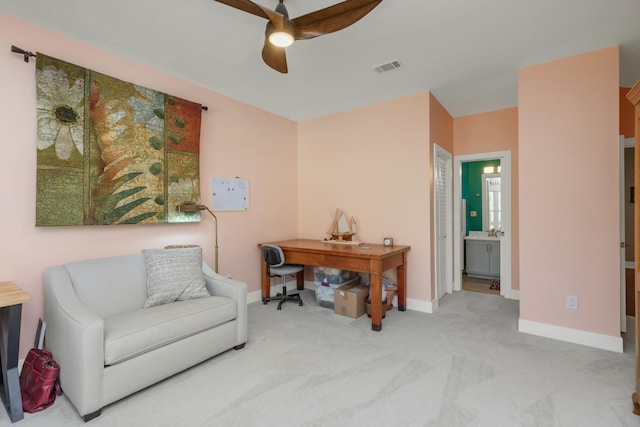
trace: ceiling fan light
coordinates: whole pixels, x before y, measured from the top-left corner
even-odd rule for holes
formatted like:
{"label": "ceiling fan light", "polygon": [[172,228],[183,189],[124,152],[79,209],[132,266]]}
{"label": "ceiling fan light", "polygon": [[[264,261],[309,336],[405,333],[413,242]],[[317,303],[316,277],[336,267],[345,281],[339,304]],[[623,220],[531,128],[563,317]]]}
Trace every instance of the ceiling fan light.
{"label": "ceiling fan light", "polygon": [[269,36],[269,42],[274,45],[280,47],[287,47],[293,44],[294,38],[292,34],[285,31],[279,30],[281,31],[276,31],[272,32]]}

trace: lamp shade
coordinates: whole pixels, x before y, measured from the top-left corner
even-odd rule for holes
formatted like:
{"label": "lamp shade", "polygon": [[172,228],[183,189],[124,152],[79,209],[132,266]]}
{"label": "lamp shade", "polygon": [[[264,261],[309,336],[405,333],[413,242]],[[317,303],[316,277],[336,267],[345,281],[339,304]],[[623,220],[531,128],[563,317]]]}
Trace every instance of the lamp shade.
{"label": "lamp shade", "polygon": [[178,206],[178,211],[180,212],[189,213],[198,212],[206,209],[206,206],[204,205],[189,204],[186,204]]}

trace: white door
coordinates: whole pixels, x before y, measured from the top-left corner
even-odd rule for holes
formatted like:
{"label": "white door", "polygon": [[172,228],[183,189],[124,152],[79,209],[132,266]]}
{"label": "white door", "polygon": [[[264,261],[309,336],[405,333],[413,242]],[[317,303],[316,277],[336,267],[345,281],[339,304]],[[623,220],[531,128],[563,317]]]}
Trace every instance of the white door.
{"label": "white door", "polygon": [[448,292],[452,292],[452,284],[451,275],[453,255],[452,250],[452,215],[451,174],[451,154],[436,144],[434,148],[434,202],[435,262],[436,300],[438,300]]}

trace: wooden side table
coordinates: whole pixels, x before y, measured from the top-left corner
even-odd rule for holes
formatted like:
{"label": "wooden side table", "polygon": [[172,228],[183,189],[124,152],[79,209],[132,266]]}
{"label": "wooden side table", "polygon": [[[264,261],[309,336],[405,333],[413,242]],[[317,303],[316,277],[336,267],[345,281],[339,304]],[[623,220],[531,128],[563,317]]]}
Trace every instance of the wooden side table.
{"label": "wooden side table", "polygon": [[0,282],[0,358],[2,374],[1,380],[2,384],[2,400],[12,423],[24,418],[21,396],[18,367],[19,342],[20,336],[22,303],[30,301],[30,295],[21,288],[12,282]]}

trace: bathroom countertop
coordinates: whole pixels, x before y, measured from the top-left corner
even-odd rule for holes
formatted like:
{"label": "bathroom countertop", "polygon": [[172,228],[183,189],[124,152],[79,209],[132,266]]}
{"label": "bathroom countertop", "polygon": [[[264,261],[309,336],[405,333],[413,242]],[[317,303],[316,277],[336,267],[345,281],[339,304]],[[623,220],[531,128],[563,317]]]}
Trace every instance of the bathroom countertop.
{"label": "bathroom countertop", "polygon": [[494,241],[500,241],[500,236],[490,236],[489,237],[488,232],[470,232],[470,234],[469,235],[464,237],[465,240],[475,240]]}

